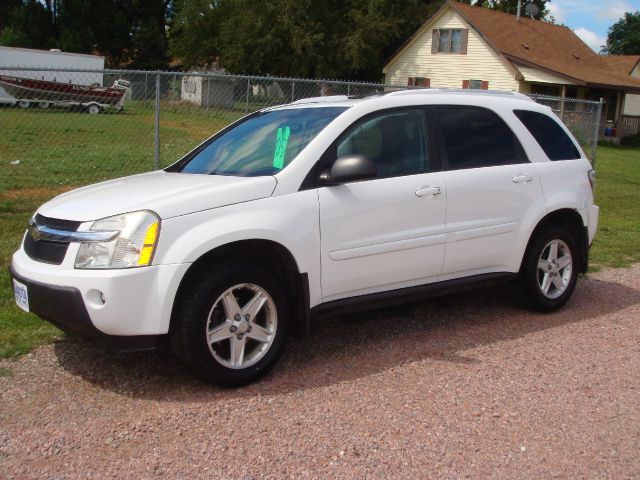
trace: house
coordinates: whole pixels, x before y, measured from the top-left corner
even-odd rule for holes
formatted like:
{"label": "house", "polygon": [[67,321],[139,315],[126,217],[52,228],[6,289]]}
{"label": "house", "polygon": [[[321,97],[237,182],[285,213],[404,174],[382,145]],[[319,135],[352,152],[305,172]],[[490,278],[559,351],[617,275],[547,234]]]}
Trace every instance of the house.
{"label": "house", "polygon": [[425,87],[492,89],[592,100],[604,99],[603,121],[614,127],[622,127],[626,116],[640,116],[640,56],[599,56],[568,28],[525,17],[519,17],[489,9],[466,5],[453,0],[448,1],[410,37],[390,59],[383,69],[386,83]]}

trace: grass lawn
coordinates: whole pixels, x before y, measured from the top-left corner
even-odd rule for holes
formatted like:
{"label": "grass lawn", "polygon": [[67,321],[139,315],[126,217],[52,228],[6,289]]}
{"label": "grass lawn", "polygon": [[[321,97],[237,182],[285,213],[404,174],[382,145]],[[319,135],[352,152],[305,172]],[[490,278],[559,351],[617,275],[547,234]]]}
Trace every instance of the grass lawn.
{"label": "grass lawn", "polygon": [[[25,353],[37,345],[51,341],[63,333],[33,315],[22,312],[15,306],[7,269],[11,255],[18,247],[27,221],[39,205],[57,194],[72,188],[101,180],[153,169],[153,110],[130,101],[124,113],[95,115],[56,110],[18,110],[0,107],[0,273],[0,357],[11,357]],[[600,228],[593,247],[591,260],[593,268],[625,266],[640,260],[640,150],[600,147],[598,152],[596,196],[601,209]],[[167,165],[207,137],[244,113],[237,112],[206,111],[181,107],[164,107],[161,115],[160,144],[162,165]]]}

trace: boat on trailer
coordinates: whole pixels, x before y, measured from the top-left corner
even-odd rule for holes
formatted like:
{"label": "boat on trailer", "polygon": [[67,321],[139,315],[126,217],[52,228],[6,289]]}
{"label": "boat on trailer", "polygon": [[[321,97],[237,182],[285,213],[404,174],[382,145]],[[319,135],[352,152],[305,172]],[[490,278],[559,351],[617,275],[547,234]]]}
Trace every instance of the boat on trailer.
{"label": "boat on trailer", "polygon": [[111,87],[81,85],[3,75],[0,75],[0,85],[8,93],[16,99],[17,105],[23,108],[27,108],[33,104],[46,108],[51,105],[72,107],[70,106],[82,107],[91,113],[98,113],[107,108],[111,107],[122,111],[125,95],[130,88],[130,82],[122,79],[117,79]]}

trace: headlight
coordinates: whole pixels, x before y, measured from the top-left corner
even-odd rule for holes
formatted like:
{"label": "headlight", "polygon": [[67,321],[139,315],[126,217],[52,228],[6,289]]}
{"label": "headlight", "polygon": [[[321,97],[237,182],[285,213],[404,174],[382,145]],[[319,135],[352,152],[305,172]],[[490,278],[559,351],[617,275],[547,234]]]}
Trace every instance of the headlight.
{"label": "headlight", "polygon": [[138,211],[110,217],[96,221],[91,227],[90,231],[120,231],[119,235],[113,240],[106,242],[85,242],[81,243],[75,262],[75,268],[84,269],[104,269],[127,268],[150,265],[157,243],[160,226],[160,219],[156,214],[150,211]]}

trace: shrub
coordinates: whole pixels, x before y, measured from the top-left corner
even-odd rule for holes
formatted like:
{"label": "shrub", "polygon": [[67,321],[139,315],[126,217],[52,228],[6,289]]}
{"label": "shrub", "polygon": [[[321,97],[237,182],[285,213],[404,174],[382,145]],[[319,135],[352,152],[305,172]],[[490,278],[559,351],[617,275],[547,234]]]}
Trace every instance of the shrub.
{"label": "shrub", "polygon": [[635,148],[640,148],[640,133],[638,133],[638,134],[626,136],[621,138],[620,140],[620,144],[625,146],[629,146]]}

